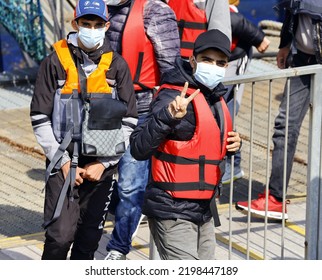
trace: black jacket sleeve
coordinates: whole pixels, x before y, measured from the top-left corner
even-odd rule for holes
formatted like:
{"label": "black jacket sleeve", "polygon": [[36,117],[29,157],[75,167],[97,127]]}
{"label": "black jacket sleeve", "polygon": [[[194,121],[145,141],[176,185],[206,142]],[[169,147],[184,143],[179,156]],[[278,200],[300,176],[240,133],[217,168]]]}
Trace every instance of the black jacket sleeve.
{"label": "black jacket sleeve", "polygon": [[256,47],[260,45],[260,44],[263,40],[265,36],[265,33],[259,28],[251,22],[245,18],[242,14],[233,12],[231,12],[231,21],[232,33],[232,37],[238,39],[238,45],[241,46],[245,46],[246,48],[247,49],[252,46]]}
{"label": "black jacket sleeve", "polygon": [[174,99],[176,94],[175,91],[170,91],[164,90],[159,93],[157,98],[151,103],[151,107],[150,112],[147,116],[143,124],[135,128],[131,135],[130,140],[130,145],[131,153],[134,158],[138,160],[144,160],[149,159],[151,155],[155,152],[161,143],[165,141],[170,134],[174,131],[176,126],[181,122],[181,120],[175,119],[171,116],[168,110],[168,104]]}
{"label": "black jacket sleeve", "polygon": [[62,80],[66,79],[66,75],[64,70],[58,60],[56,52],[53,52],[42,61],[39,68],[35,85],[34,93],[32,98],[30,110],[30,115],[43,114],[51,117],[52,112],[54,103],[54,99],[55,93],[58,87],[58,80]]}

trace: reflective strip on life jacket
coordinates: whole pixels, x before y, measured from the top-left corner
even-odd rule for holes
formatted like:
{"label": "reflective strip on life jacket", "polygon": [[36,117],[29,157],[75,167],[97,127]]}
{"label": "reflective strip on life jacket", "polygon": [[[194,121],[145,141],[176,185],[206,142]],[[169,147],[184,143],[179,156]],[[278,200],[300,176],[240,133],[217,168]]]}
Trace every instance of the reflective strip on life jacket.
{"label": "reflective strip on life jacket", "polygon": [[[211,199],[221,179],[221,173],[220,166],[226,154],[226,150],[228,131],[232,131],[232,124],[229,111],[223,99],[215,104],[218,112],[219,126],[203,94],[199,93],[192,101],[196,118],[196,129],[194,135],[191,140],[185,141],[166,140],[158,149],[157,153],[152,156],[152,166],[151,171],[154,184],[168,192],[172,197],[190,199]],[[182,91],[183,87],[179,87],[170,85],[162,85],[159,90],[166,88]],[[187,89],[187,96],[195,91],[194,89]]]}
{"label": "reflective strip on life jacket", "polygon": [[[61,91],[62,94],[72,94],[73,89],[78,89],[78,92],[80,92],[80,88],[77,68],[74,62],[67,44],[67,41],[64,39],[57,42],[53,45],[61,64],[66,72],[66,81]],[[100,61],[97,67],[87,78],[87,92],[99,94],[104,93],[110,93],[113,91],[106,80],[106,73],[108,70],[112,61],[113,56],[113,52],[112,52],[102,54]]]}
{"label": "reflective strip on life jacket", "polygon": [[149,89],[153,89],[154,87],[159,85],[160,75],[159,68],[154,53],[153,45],[145,33],[143,18],[143,11],[146,0],[135,0],[131,9],[123,32],[122,45],[122,55],[128,64],[133,81],[135,90]]}

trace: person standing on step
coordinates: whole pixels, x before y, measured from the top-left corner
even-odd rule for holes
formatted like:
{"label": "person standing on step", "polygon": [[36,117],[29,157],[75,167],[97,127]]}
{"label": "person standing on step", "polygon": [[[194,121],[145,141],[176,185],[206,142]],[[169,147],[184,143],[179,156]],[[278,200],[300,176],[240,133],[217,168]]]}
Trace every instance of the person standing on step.
{"label": "person standing on step", "polygon": [[[287,85],[286,83],[279,109],[279,113],[275,120],[274,132],[272,138],[274,145],[272,156],[272,166],[268,189],[261,193],[258,198],[251,201],[250,206],[247,201],[235,203],[238,210],[245,210],[258,216],[265,217],[266,209],[266,195],[268,196],[267,217],[279,220],[288,219],[286,195],[283,190],[284,188],[284,172],[286,172],[286,185],[285,187],[286,193],[292,170],[294,156],[301,126],[310,105],[310,97],[311,79],[309,75],[290,77],[289,101],[287,95]],[[281,30],[279,50],[276,59],[277,65],[281,70],[290,67],[298,67],[317,64],[322,64],[322,43],[320,39],[322,36],[322,31],[321,27],[322,21],[322,1],[318,0],[297,0],[293,1],[283,1],[281,4],[285,11],[285,19]],[[288,131],[287,148],[285,146],[285,139],[286,127],[288,127]],[[289,104],[289,110],[288,123],[286,123],[288,106]],[[287,150],[287,158],[284,159],[284,155],[285,147]],[[284,170],[284,160],[286,161],[286,170]],[[283,214],[283,207],[285,211]]]}

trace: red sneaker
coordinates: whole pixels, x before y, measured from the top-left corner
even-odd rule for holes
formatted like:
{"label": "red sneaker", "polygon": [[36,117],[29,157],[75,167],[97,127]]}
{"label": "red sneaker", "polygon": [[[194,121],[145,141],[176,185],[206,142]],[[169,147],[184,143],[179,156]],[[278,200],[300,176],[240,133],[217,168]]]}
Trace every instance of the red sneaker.
{"label": "red sneaker", "polygon": [[[236,202],[235,206],[237,210],[241,210],[250,211],[250,213],[258,215],[262,217],[265,217],[265,193],[261,194],[259,194],[258,199],[253,200],[252,199],[250,208],[249,210],[248,202]],[[267,217],[270,218],[281,220],[283,219],[283,206],[282,202],[279,202],[274,196],[270,195],[268,197],[268,206]],[[284,220],[288,219],[286,204],[285,205],[285,209]]]}

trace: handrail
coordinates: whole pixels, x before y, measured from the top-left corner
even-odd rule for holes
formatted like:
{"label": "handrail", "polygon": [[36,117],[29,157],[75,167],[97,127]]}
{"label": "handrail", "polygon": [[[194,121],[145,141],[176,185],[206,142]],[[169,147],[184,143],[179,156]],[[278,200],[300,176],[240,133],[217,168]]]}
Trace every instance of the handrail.
{"label": "handrail", "polygon": [[243,75],[236,77],[226,78],[223,80],[223,84],[227,85],[245,83],[264,81],[275,79],[280,79],[297,76],[304,75],[309,75],[318,71],[322,69],[322,65],[311,65],[309,66],[305,66],[294,68],[290,68],[277,71],[263,71],[263,73],[259,74],[258,73],[254,74],[249,74]]}

